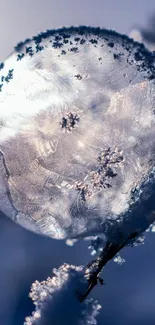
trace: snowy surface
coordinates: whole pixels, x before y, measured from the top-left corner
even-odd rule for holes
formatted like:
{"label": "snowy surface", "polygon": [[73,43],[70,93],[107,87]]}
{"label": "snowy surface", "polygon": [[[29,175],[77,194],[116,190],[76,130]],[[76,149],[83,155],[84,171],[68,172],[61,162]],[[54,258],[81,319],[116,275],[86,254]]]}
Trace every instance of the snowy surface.
{"label": "snowy surface", "polygon": [[50,321],[54,325],[58,324],[59,325],[65,321],[66,324],[83,325],[89,324],[92,325],[97,325],[96,317],[101,307],[95,300],[91,299],[87,300],[84,304],[80,304],[76,296],[75,292],[83,287],[84,288],[82,267],[76,267],[72,265],[64,264],[58,269],[54,269],[53,272],[54,272],[53,277],[49,278],[45,281],[40,282],[36,281],[32,284],[30,296],[34,303],[36,308],[32,316],[26,318],[24,325],[34,325],[32,324],[41,325],[47,325]]}
{"label": "snowy surface", "polygon": [[[0,76],[1,82],[0,103],[1,107],[0,126],[0,148],[1,152],[0,163],[1,192],[0,209],[18,223],[27,228],[54,238],[63,239],[94,236],[107,231],[107,225],[115,220],[127,218],[129,213],[135,228],[135,211],[141,211],[142,204],[152,196],[154,192],[152,186],[154,179],[155,122],[154,107],[155,103],[154,94],[155,89],[154,80],[154,55],[146,50],[144,46],[114,32],[86,27],[75,27],[45,32],[17,45],[14,51],[1,66]],[[154,219],[149,215],[150,211],[143,211],[149,225]]]}

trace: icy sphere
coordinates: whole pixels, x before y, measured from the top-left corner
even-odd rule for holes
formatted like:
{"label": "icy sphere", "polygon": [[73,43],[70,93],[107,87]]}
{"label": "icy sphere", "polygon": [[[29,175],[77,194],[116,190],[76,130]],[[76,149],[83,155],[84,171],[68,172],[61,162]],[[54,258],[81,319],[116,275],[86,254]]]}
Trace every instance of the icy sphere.
{"label": "icy sphere", "polygon": [[155,75],[154,54],[149,52],[142,44],[137,43],[125,36],[104,29],[81,26],[81,27],[62,28],[58,30],[49,30],[18,44],[12,54],[1,64],[0,107],[0,209],[16,222],[31,230],[57,239],[86,237],[99,234],[105,231],[107,221],[117,220],[135,209],[135,206],[151,196],[150,184],[154,181],[155,149]]}

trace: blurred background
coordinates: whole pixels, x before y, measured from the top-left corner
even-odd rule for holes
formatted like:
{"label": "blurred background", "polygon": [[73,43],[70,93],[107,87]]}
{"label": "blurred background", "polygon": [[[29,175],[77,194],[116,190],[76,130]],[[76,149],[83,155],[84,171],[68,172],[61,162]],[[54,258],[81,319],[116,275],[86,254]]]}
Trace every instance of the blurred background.
{"label": "blurred background", "polygon": [[[88,25],[104,27],[109,29],[113,29],[121,33],[131,35],[137,39],[143,39],[147,45],[153,50],[155,42],[155,4],[154,0],[85,0],[81,1],[69,0],[28,0],[24,1],[16,0],[1,0],[0,21],[0,61],[2,61],[12,52],[13,48],[18,42],[34,35],[43,30],[64,26],[77,25]],[[34,280],[43,280],[52,274],[52,269],[59,266],[65,262],[78,265],[89,262],[91,258],[88,249],[88,242],[78,242],[72,247],[67,246],[63,241],[52,240],[38,236],[23,229],[14,223],[1,213],[0,216],[0,325],[22,325],[26,316],[30,315],[34,309],[31,301],[28,295],[31,285]],[[134,248],[125,248],[121,255],[125,258],[126,262],[121,266],[111,262],[105,267],[104,273],[104,277],[106,284],[103,288],[98,287],[94,290],[93,295],[102,305],[102,309],[98,318],[98,325],[112,325],[116,324],[123,325],[135,324],[138,325],[155,324],[155,256],[154,252],[155,240],[155,234],[151,233],[146,234],[145,244]]]}

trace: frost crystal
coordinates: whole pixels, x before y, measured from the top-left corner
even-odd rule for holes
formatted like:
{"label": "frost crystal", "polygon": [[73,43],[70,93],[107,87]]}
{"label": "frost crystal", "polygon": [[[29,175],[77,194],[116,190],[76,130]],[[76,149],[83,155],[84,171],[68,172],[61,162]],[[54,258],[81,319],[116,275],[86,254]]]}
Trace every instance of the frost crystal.
{"label": "frost crystal", "polygon": [[50,277],[45,281],[40,282],[36,281],[32,284],[30,296],[33,301],[35,305],[35,310],[32,315],[26,318],[24,325],[45,325],[51,323],[54,325],[59,325],[63,323],[72,325],[84,325],[88,324],[93,325],[97,324],[96,320],[96,316],[97,316],[101,307],[95,300],[91,299],[87,300],[82,304],[79,303],[78,298],[78,291],[84,289],[86,284],[83,277],[83,267],[77,267],[72,265],[64,264],[58,269],[53,270],[54,275],[50,279]]}
{"label": "frost crystal", "polygon": [[104,234],[102,234],[102,235],[94,237],[92,239],[88,237],[91,241],[91,242],[88,248],[89,249],[91,250],[91,255],[95,255],[97,253],[102,251],[106,241],[106,238]]}
{"label": "frost crystal", "polygon": [[143,234],[141,234],[134,239],[130,241],[129,240],[128,246],[137,246],[143,244],[144,244],[145,239],[145,235]]}
{"label": "frost crystal", "polygon": [[114,262],[120,265],[122,265],[125,261],[125,259],[121,257],[119,253],[117,254],[116,254],[115,258],[113,260]]}

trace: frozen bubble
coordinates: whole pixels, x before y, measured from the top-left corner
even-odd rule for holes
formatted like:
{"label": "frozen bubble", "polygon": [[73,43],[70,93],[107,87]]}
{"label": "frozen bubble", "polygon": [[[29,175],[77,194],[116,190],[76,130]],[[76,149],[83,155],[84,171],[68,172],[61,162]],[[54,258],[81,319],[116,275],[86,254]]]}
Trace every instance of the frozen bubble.
{"label": "frozen bubble", "polygon": [[[1,190],[0,207],[8,216],[24,227],[36,232],[58,239],[72,239],[97,235],[106,231],[106,223],[110,220],[117,220],[128,213],[133,211],[137,203],[141,204],[141,199],[145,189],[150,187],[150,176],[154,167],[155,133],[154,96],[155,87],[154,80],[154,56],[141,44],[136,43],[127,37],[114,32],[103,29],[91,27],[73,27],[47,31],[17,45],[14,52],[6,59],[0,70],[0,104],[1,108],[0,123],[0,145],[1,155],[0,166]],[[153,194],[147,191],[148,197]]]}

